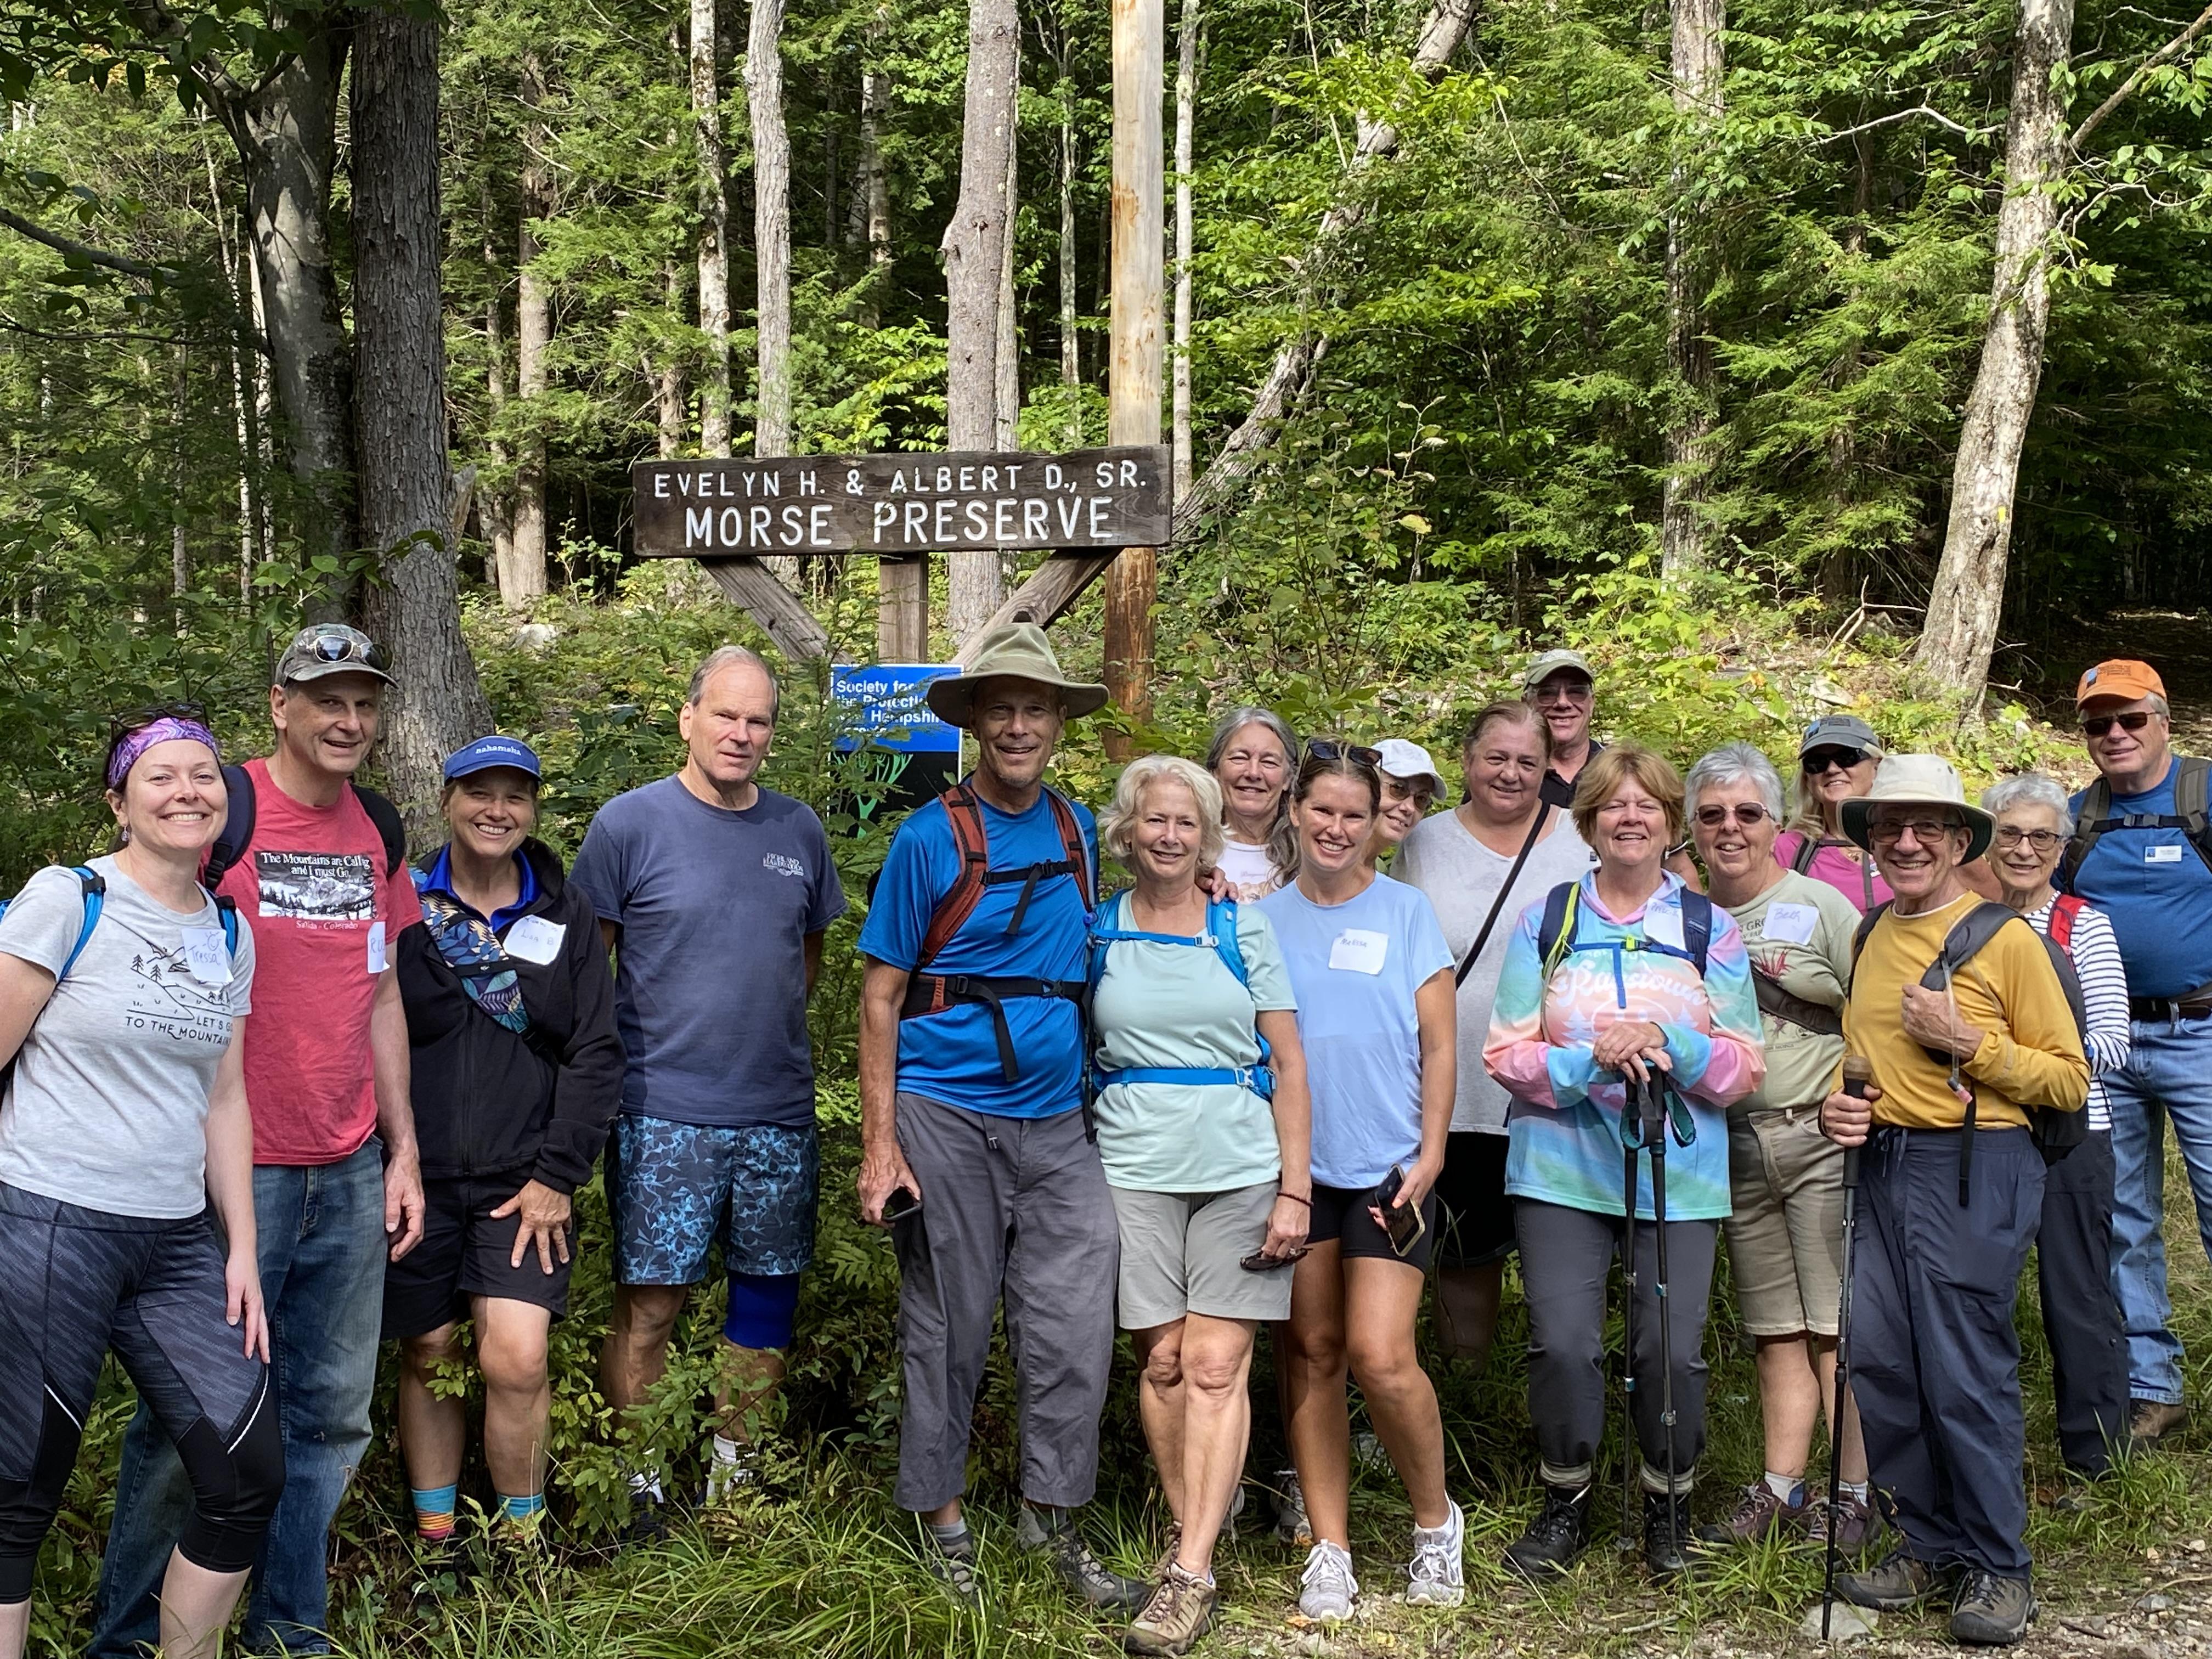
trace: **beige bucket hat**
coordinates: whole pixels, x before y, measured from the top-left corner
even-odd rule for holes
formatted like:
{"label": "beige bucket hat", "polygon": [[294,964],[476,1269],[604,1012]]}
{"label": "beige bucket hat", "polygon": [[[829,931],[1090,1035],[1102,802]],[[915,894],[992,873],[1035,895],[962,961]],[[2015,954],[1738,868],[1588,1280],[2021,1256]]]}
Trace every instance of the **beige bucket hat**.
{"label": "beige bucket hat", "polygon": [[1984,855],[1993,839],[1995,823],[1992,815],[1967,801],[1960,777],[1950,763],[1937,755],[1901,754],[1882,757],[1869,794],[1847,799],[1841,804],[1841,826],[1850,841],[1871,851],[1868,823],[1873,808],[1882,804],[1928,805],[1954,810],[1965,817],[1970,834],[1966,862]]}
{"label": "beige bucket hat", "polygon": [[963,728],[970,726],[975,690],[978,682],[991,678],[1018,678],[1049,686],[1060,693],[1067,718],[1077,718],[1094,713],[1109,701],[1104,685],[1073,681],[1065,677],[1042,628],[1035,623],[1015,623],[992,630],[981,640],[972,661],[958,674],[942,677],[930,682],[926,696],[930,708],[945,722]]}

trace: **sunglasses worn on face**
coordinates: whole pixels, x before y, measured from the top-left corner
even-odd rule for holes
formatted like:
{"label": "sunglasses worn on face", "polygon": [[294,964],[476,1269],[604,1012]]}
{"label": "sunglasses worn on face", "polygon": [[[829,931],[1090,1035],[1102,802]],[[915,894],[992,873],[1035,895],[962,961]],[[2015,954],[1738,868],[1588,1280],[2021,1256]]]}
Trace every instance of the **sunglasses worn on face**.
{"label": "sunglasses worn on face", "polygon": [[1943,820],[1916,818],[1909,820],[1881,822],[1872,824],[1869,831],[1870,840],[1891,845],[1899,841],[1905,830],[1910,830],[1919,842],[1924,845],[1931,844],[1953,832],[1966,827],[1959,823]]}
{"label": "sunglasses worn on face", "polygon": [[1382,757],[1380,750],[1375,748],[1340,743],[1330,739],[1310,739],[1306,746],[1309,753],[1324,762],[1346,758],[1364,767],[1377,768]]}
{"label": "sunglasses worn on face", "polygon": [[1864,750],[1844,748],[1826,748],[1813,750],[1802,758],[1802,769],[1809,775],[1821,775],[1834,767],[1848,770],[1864,763],[1869,757]]}
{"label": "sunglasses worn on face", "polygon": [[1536,702],[1559,702],[1578,703],[1589,702],[1593,695],[1593,686],[1588,682],[1575,680],[1547,681],[1537,687],[1533,697]]}
{"label": "sunglasses worn on face", "polygon": [[1715,805],[1700,807],[1695,815],[1698,824],[1710,829],[1719,827],[1728,823],[1732,816],[1738,826],[1751,828],[1771,815],[1761,804],[1739,803],[1731,807]]}
{"label": "sunglasses worn on face", "polygon": [[2084,718],[2081,723],[2084,733],[2090,738],[2100,738],[2108,736],[2116,724],[2128,732],[2138,732],[2144,729],[2152,716],[2151,711],[2137,710],[2115,714]]}
{"label": "sunglasses worn on face", "polygon": [[2016,827],[1999,827],[1995,833],[1995,841],[2000,847],[2017,847],[2025,842],[2039,854],[2046,854],[2057,848],[2065,838],[2057,832],[2045,830],[2024,830]]}

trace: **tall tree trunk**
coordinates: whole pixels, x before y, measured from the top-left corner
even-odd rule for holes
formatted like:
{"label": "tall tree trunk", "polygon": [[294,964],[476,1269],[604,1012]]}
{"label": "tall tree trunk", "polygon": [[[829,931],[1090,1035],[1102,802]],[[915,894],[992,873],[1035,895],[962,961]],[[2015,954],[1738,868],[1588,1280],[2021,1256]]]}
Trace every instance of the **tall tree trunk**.
{"label": "tall tree trunk", "polygon": [[240,599],[249,599],[255,559],[256,526],[254,463],[244,364],[246,298],[241,280],[242,239],[232,234],[239,222],[233,210],[225,201],[211,152],[203,130],[200,149],[210,190],[210,218],[216,228],[231,322],[231,341],[227,349],[228,387],[231,401],[236,447],[240,551],[239,574]]}
{"label": "tall tree trunk", "polygon": [[[672,351],[660,365],[655,385],[659,454],[661,459],[672,459],[679,453],[688,428],[688,398],[681,356]],[[689,296],[689,267],[684,263],[671,258],[664,267],[666,308],[672,325],[681,323],[685,318]]]}
{"label": "tall tree trunk", "polygon": [[[1071,392],[1081,384],[1075,193],[1075,178],[1078,164],[1078,143],[1073,82],[1067,75],[1064,52],[1060,69],[1059,271],[1060,363],[1061,384]],[[1082,434],[1079,406],[1072,396],[1068,398],[1069,422],[1067,441],[1070,447],[1080,447]]]}
{"label": "tall tree trunk", "polygon": [[507,556],[497,565],[501,599],[510,609],[524,608],[545,592],[547,585],[546,447],[540,425],[540,401],[548,386],[547,359],[551,331],[551,297],[548,283],[535,264],[542,250],[536,226],[555,211],[552,177],[545,155],[550,137],[542,113],[548,90],[542,62],[535,48],[526,48],[521,56],[520,82],[524,111],[517,258],[518,277],[516,389],[525,431],[518,450]]}
{"label": "tall tree trunk", "polygon": [[255,489],[259,558],[264,561],[274,556],[276,542],[275,495],[267,481],[275,466],[273,440],[276,410],[275,380],[268,349],[269,330],[259,262],[247,247],[242,258],[250,302],[254,339],[252,353],[254,389],[252,402],[252,449],[257,465]]}
{"label": "tall tree trunk", "polygon": [[[862,326],[872,330],[879,324],[881,299],[891,261],[888,179],[882,146],[890,112],[890,76],[880,65],[863,68],[861,99],[861,134],[863,185],[869,270],[860,315]],[[871,59],[880,51],[888,24],[885,10],[879,7],[867,25],[866,50]]]}
{"label": "tall tree trunk", "polygon": [[[185,501],[188,486],[184,438],[187,412],[188,377],[185,349],[180,346],[175,349],[172,389],[172,435],[174,501],[179,507]],[[174,623],[180,632],[185,623],[182,603],[190,590],[191,573],[186,530],[181,513],[172,510],[171,569],[173,598],[176,602]]]}
{"label": "tall tree trunk", "polygon": [[384,580],[368,588],[365,617],[391,656],[396,683],[383,720],[385,768],[418,839],[428,834],[444,756],[491,728],[491,714],[460,628],[446,433],[438,137],[440,21],[394,10],[362,12],[350,91],[362,526],[368,546],[380,559]]}
{"label": "tall tree trunk", "polygon": [[755,453],[770,456],[787,455],[791,449],[790,147],[785,122],[780,46],[784,0],[752,0],[744,78],[747,95],[753,147],[757,329]]}
{"label": "tall tree trunk", "polygon": [[1930,676],[1978,699],[1985,685],[2002,605],[2020,459],[2042,371],[2049,306],[2047,266],[2060,209],[2056,187],[2067,161],[2064,94],[2053,82],[2069,63],[2074,0],[2022,0],[2015,38],[2012,96],[2007,137],[2005,195],[1998,212],[1989,329],[1965,408],[1945,541],[1914,663]]}
{"label": "tall tree trunk", "polygon": [[[999,305],[1012,203],[1007,188],[1010,158],[1015,142],[1015,98],[1018,78],[1019,20],[1016,0],[970,0],[959,196],[943,239],[947,287],[947,422],[949,447],[955,451],[988,451],[994,447],[998,387]],[[949,554],[948,627],[957,641],[988,622],[1004,592],[999,561],[993,551],[956,551]]]}
{"label": "tall tree trunk", "polygon": [[[498,217],[489,169],[483,175],[480,198],[483,229],[482,257],[489,285],[484,315],[486,343],[488,422],[494,434],[488,448],[494,468],[504,476],[512,461],[510,448],[501,430],[507,400],[507,345],[503,321],[503,294],[506,275],[496,233]],[[492,551],[489,576],[503,598],[514,556],[513,516],[514,486],[510,481],[493,489],[479,486],[477,497],[481,524]]]}
{"label": "tall tree trunk", "polygon": [[1193,471],[1192,386],[1189,354],[1192,319],[1194,206],[1191,180],[1200,30],[1200,0],[1182,0],[1179,28],[1179,52],[1176,89],[1174,234],[1171,264],[1174,274],[1172,332],[1171,436],[1175,500],[1181,501],[1189,491]]}
{"label": "tall tree trunk", "polygon": [[[1711,349],[1704,337],[1703,306],[1708,256],[1695,210],[1688,203],[1688,163],[1679,159],[1673,171],[1666,235],[1667,340],[1673,409],[1662,439],[1666,471],[1662,485],[1661,539],[1662,574],[1672,579],[1711,562],[1712,532],[1705,505],[1712,458],[1714,377]],[[1724,0],[1673,0],[1670,70],[1674,107],[1687,125],[1675,137],[1679,156],[1686,148],[1703,148],[1706,131],[1723,112]]]}
{"label": "tall tree trunk", "polygon": [[[1016,285],[1018,173],[1018,145],[1008,145],[1006,184],[1007,231],[1003,245],[999,297],[995,369],[994,448],[1002,453],[1018,451],[1021,400],[1020,344]],[[1003,547],[997,551],[998,586],[984,622],[1003,600],[1006,585],[1017,569],[1020,550]]]}
{"label": "tall tree trunk", "polygon": [[726,155],[720,126],[716,0],[691,0],[690,52],[692,106],[698,167],[698,196],[701,220],[697,257],[700,325],[708,343],[701,387],[701,449],[709,457],[729,457],[732,441],[732,395],[729,339],[728,256],[729,211]]}

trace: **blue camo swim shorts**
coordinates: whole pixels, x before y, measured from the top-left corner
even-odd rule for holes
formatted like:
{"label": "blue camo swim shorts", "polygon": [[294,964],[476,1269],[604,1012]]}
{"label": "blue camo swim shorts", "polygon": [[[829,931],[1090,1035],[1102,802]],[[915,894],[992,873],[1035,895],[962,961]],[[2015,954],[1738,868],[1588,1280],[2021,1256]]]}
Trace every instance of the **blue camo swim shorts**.
{"label": "blue camo swim shorts", "polygon": [[608,1146],[607,1187],[617,1246],[617,1281],[633,1285],[690,1285],[705,1279],[710,1244],[720,1238],[726,1272],[764,1275],[797,1275],[812,1259],[819,1159],[816,1127],[702,1126],[625,1113],[618,1118]]}

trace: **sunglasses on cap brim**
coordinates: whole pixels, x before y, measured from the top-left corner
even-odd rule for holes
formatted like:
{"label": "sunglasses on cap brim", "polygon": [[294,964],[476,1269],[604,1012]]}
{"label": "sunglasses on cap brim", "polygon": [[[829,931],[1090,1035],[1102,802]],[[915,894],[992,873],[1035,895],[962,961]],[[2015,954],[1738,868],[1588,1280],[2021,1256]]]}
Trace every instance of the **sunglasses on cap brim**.
{"label": "sunglasses on cap brim", "polygon": [[380,672],[388,672],[388,663],[380,647],[373,642],[350,638],[343,635],[332,633],[317,636],[312,642],[310,648],[316,660],[325,664],[358,663]]}

